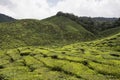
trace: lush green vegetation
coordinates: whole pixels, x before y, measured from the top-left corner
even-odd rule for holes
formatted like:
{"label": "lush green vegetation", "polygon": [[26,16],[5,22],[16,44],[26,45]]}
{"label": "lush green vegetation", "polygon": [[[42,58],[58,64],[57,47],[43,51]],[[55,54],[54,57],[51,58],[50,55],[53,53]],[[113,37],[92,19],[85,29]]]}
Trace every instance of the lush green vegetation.
{"label": "lush green vegetation", "polygon": [[[41,45],[62,44],[71,43],[79,41],[86,41],[91,40],[95,38],[94,34],[93,34],[85,29],[85,28],[73,21],[65,17],[59,17],[55,16],[57,17],[52,17],[52,18],[40,21],[38,20],[20,20],[12,22],[0,23],[0,48],[3,49],[10,48],[14,48],[22,46],[36,46]],[[60,24],[58,23],[61,22]]]}
{"label": "lush green vegetation", "polygon": [[65,80],[104,80],[115,79],[119,80],[120,78],[120,39],[120,34],[116,34],[115,36],[112,36],[104,39],[88,42],[77,43],[60,47],[53,48],[41,47],[40,46],[36,47],[20,47],[15,49],[11,49],[1,50],[0,53],[0,78],[3,80],[28,80]]}
{"label": "lush green vegetation", "polygon": [[[76,16],[73,14],[67,13],[59,12],[58,11],[57,16],[63,16],[68,18],[76,22],[81,25],[86,29],[96,35],[100,35],[101,37],[101,34],[99,34],[106,30],[111,29],[113,29],[117,27],[120,27],[120,19],[116,18],[111,18],[97,17],[93,18],[89,17],[80,17]],[[112,34],[112,33],[113,32],[109,33]],[[103,34],[102,36],[104,36]]]}
{"label": "lush green vegetation", "polygon": [[[109,29],[105,23],[106,28],[100,28],[104,31],[97,30],[97,32],[95,26],[93,26],[93,31],[89,30],[88,25],[88,23],[91,27],[91,22],[88,21],[92,19],[90,17],[89,20],[85,18],[79,18],[82,20],[86,19],[81,23],[84,23],[83,25],[79,23],[72,18],[76,17],[73,14],[71,18],[69,18],[70,14],[65,14],[65,16],[61,15],[61,13],[60,13],[55,16],[42,20],[19,20],[12,22],[8,22],[0,23],[0,80],[120,80],[120,33],[119,20],[115,21],[114,19],[107,19],[101,18],[99,19],[95,18],[93,19],[97,22],[96,25],[103,24],[104,21],[108,23],[110,20],[114,24],[108,24],[112,26],[114,25],[116,27],[109,27]],[[85,23],[83,22],[86,22],[86,26],[84,26]],[[94,34],[94,29],[96,31]]]}

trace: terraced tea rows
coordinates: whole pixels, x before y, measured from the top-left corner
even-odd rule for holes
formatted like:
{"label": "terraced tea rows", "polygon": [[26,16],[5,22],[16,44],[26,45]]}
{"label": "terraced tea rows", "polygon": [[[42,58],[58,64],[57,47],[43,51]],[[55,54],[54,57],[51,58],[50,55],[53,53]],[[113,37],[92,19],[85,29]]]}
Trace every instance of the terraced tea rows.
{"label": "terraced tea rows", "polygon": [[89,46],[88,47],[87,43],[79,43],[77,44],[76,44],[65,46],[61,48],[55,48],[53,49],[41,47],[30,47],[20,48],[14,49],[4,50],[0,52],[0,79],[3,80],[110,80],[108,79],[119,80],[120,78],[120,55],[119,57],[120,52],[114,51],[114,53],[109,53],[112,51],[108,49],[106,51],[102,51],[97,48],[99,47]]}
{"label": "terraced tea rows", "polygon": [[68,45],[61,47],[52,48],[44,47],[21,47],[21,48],[1,50],[0,53],[0,80],[120,80],[120,44],[119,46],[120,40],[120,34],[117,34],[117,35],[107,38],[100,40],[93,41],[89,42],[79,43]]}

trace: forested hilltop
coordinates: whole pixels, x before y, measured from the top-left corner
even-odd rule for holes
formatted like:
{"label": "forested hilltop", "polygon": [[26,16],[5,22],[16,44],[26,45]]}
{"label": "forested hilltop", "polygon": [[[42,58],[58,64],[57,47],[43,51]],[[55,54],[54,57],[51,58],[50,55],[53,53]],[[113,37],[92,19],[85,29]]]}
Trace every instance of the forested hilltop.
{"label": "forested hilltop", "polygon": [[110,29],[108,30],[118,28],[120,27],[120,18],[111,18],[97,17],[81,17],[75,16],[75,15],[71,13],[72,14],[68,13],[59,12],[58,11],[57,16],[63,16],[68,18],[76,22],[81,25],[86,29],[89,31],[94,33],[94,34],[98,33],[97,34],[104,32],[103,31]]}

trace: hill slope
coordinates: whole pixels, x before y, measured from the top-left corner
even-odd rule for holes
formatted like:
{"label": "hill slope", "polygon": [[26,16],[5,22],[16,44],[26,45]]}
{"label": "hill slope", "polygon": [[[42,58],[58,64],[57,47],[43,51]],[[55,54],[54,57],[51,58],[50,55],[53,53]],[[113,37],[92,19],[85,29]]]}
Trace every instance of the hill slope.
{"label": "hill slope", "polygon": [[6,23],[1,23],[0,26],[0,32],[1,36],[0,34],[1,42],[0,40],[1,46],[1,47],[5,48],[9,48],[21,46],[30,46],[30,45],[32,46],[43,45],[52,43],[52,41],[54,42],[56,41],[54,37],[56,36],[56,34],[52,34],[55,32],[59,34],[60,33],[58,29],[53,25],[49,24],[44,24],[39,22],[41,21],[35,20],[21,20],[19,21],[12,22]]}
{"label": "hill slope", "polygon": [[38,79],[45,80],[90,80],[109,80],[111,79],[116,80],[114,79],[119,80],[120,78],[120,33],[113,36],[100,40],[88,42],[77,43],[60,47],[56,48],[38,47],[22,47],[14,49],[4,50],[0,51],[0,79],[7,80],[14,80],[12,79],[19,80],[27,80],[25,79],[34,80],[40,80]]}
{"label": "hill slope", "polygon": [[[0,43],[1,48],[12,48],[22,46],[33,46],[44,45],[48,45],[55,44],[53,45],[61,44],[65,44],[77,42],[83,41],[87,41],[97,39],[97,38],[110,36],[116,34],[120,31],[119,22],[120,22],[119,19],[116,21],[115,20],[117,19],[109,18],[111,19],[105,18],[95,18],[81,17],[76,19],[76,18],[73,14],[71,17],[71,14],[64,14],[63,12],[61,16],[61,13],[58,13],[58,14],[49,18],[42,20],[17,20],[12,22],[0,23]],[[101,31],[96,30],[93,25],[94,25],[93,21],[95,21],[97,23],[96,25],[105,21],[109,22],[112,21],[112,22],[115,27],[107,28],[109,29],[105,28],[105,30]],[[96,34],[92,31],[94,30],[97,32]],[[1,18],[3,21],[5,20]],[[98,25],[100,26],[102,26],[103,25]],[[79,21],[79,22],[76,21],[80,20]],[[12,20],[11,18],[10,20]]]}
{"label": "hill slope", "polygon": [[[116,28],[120,26],[120,19],[116,18],[111,18],[97,17],[91,18],[93,17],[80,17],[76,16],[73,14],[67,13],[59,12],[55,15],[59,16],[63,16],[72,20],[81,25],[87,30],[91,32],[95,35],[100,37],[101,36],[105,37],[104,36],[103,34],[101,35],[100,33],[103,33],[103,31],[105,32],[106,31],[109,29],[113,30],[111,29]],[[112,31],[111,33],[109,31],[109,35],[110,34],[112,35]]]}
{"label": "hill slope", "polygon": [[62,31],[64,34],[62,34],[66,36],[63,38],[70,39],[68,40],[74,39],[79,41],[80,40],[81,41],[86,40],[84,41],[89,40],[90,40],[95,38],[94,34],[85,29],[84,27],[74,21],[73,21],[70,19],[66,17],[62,16],[53,16],[53,17],[42,20],[42,22],[48,22],[58,26]]}
{"label": "hill slope", "polygon": [[101,36],[104,37],[111,36],[116,34],[120,32],[120,27],[115,27],[117,28],[113,28],[105,30],[101,32],[100,33]]}
{"label": "hill slope", "polygon": [[0,22],[6,22],[15,21],[15,19],[6,15],[0,13]]}
{"label": "hill slope", "polygon": [[67,18],[63,17],[51,17],[50,19],[42,20],[44,21],[34,20],[20,20],[12,22],[5,23],[1,23],[0,26],[0,44],[1,48],[12,48],[22,46],[33,46],[44,45],[57,44],[61,43],[62,44],[74,42],[79,41],[87,41],[95,38],[95,36],[90,32],[85,29],[80,25],[73,21]]}

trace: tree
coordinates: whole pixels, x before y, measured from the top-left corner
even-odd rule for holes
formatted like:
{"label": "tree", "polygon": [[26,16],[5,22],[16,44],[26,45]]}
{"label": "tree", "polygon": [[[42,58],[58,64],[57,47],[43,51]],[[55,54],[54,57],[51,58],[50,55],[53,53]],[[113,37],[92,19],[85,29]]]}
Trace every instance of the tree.
{"label": "tree", "polygon": [[117,21],[115,21],[114,25],[115,27],[118,26],[116,27],[120,26],[120,17]]}

